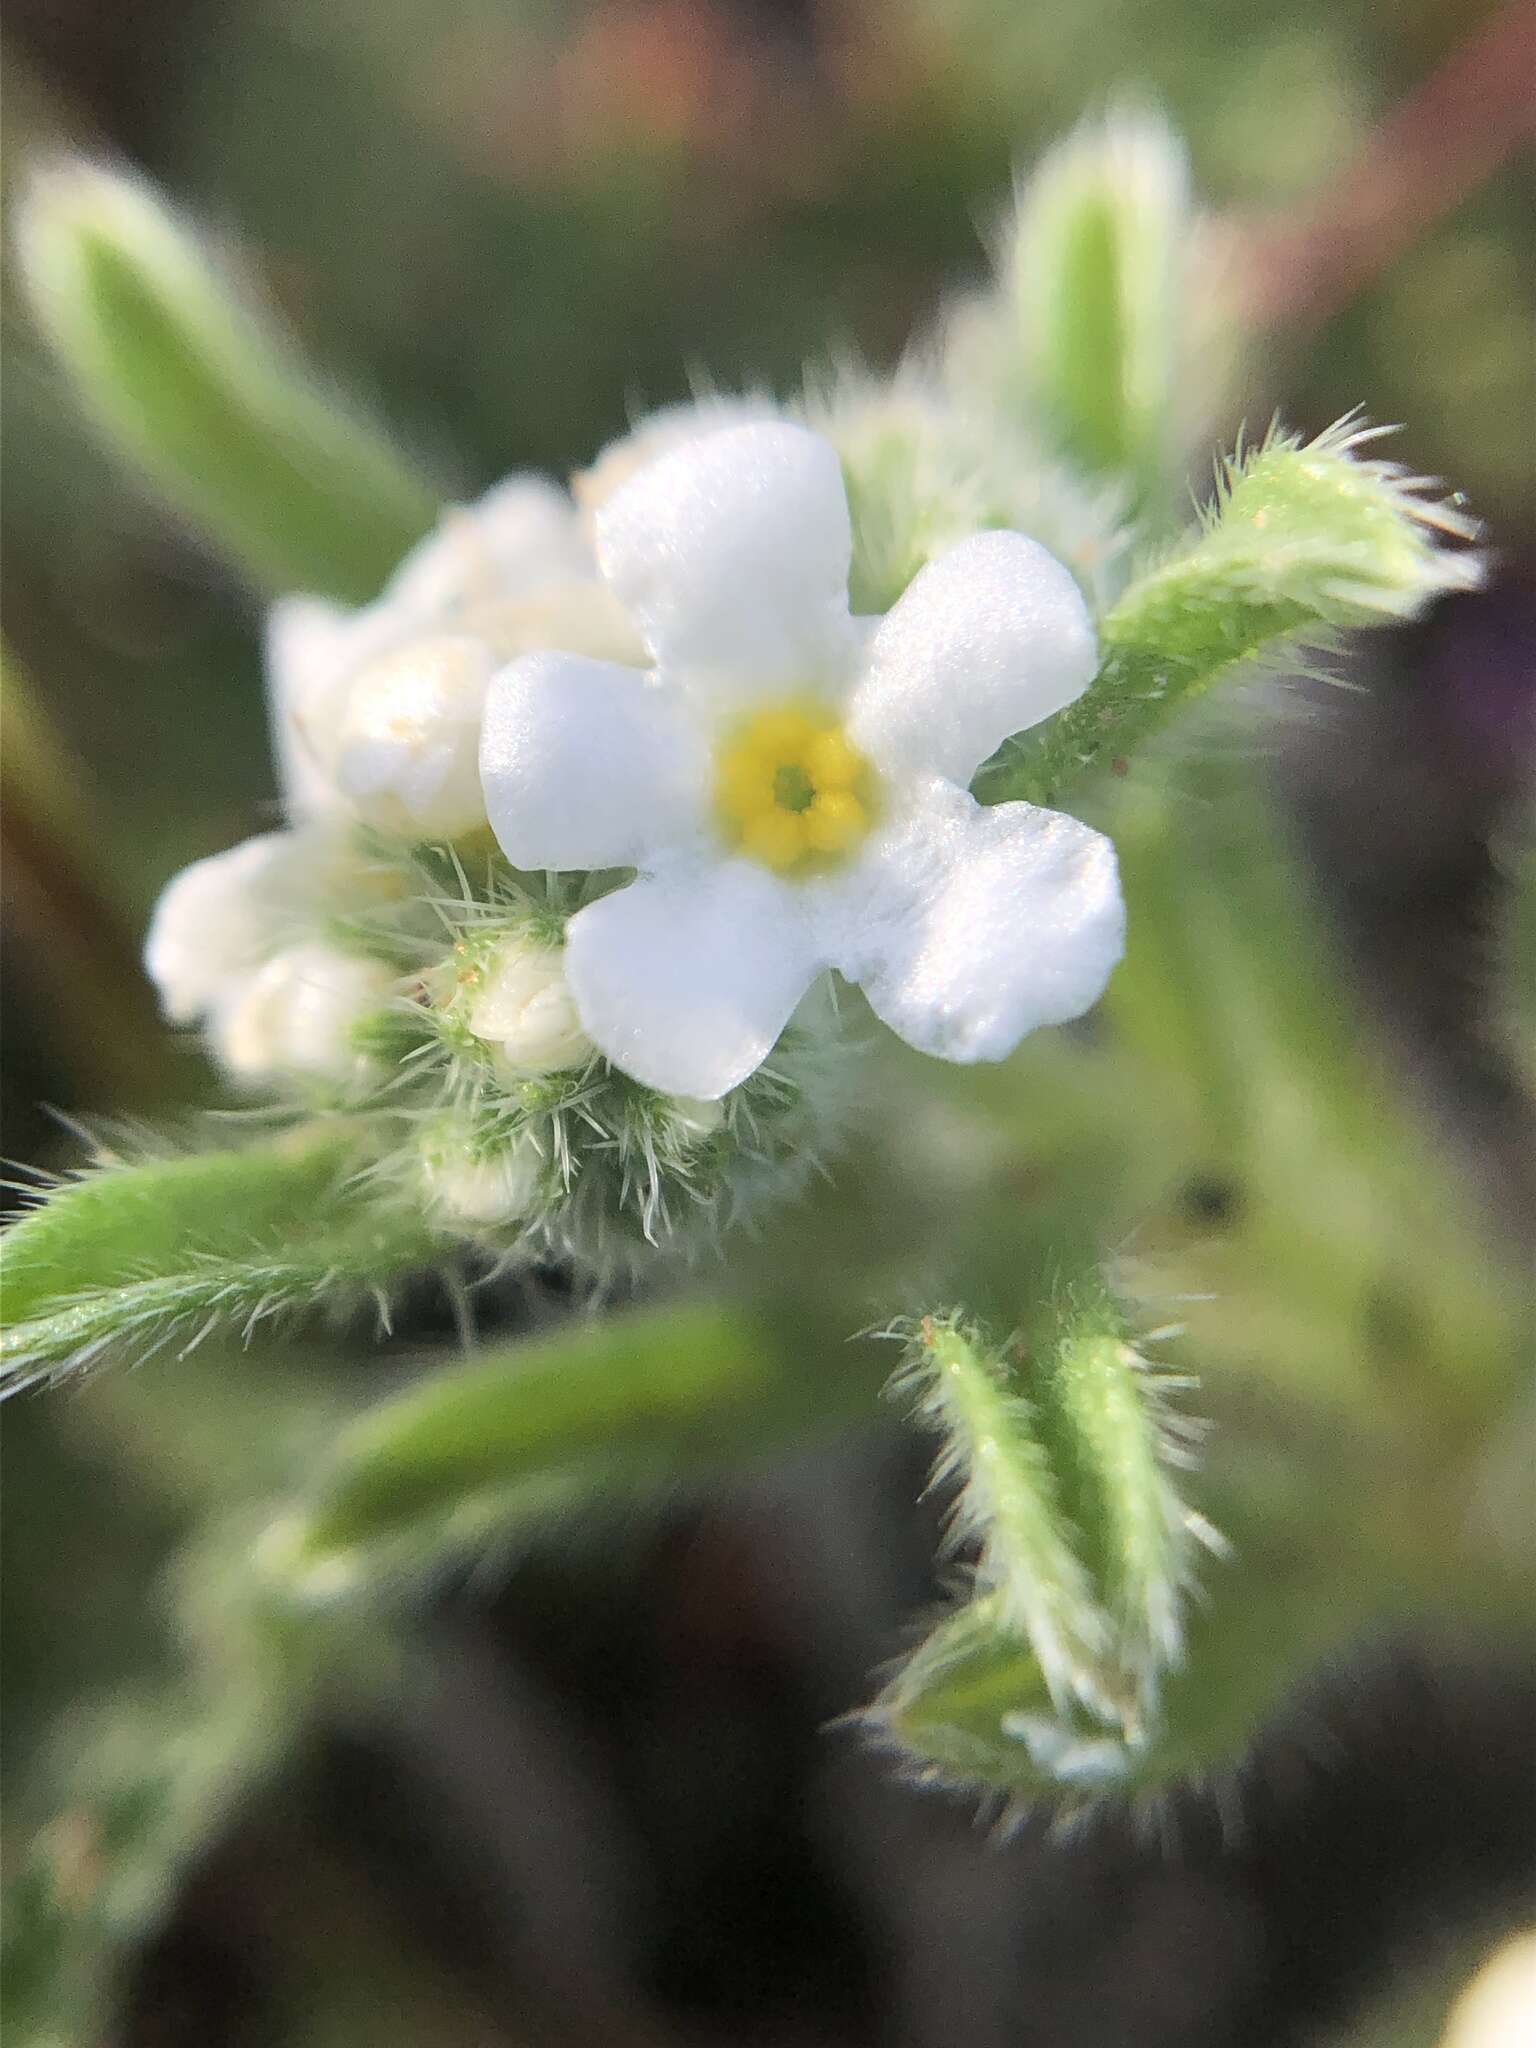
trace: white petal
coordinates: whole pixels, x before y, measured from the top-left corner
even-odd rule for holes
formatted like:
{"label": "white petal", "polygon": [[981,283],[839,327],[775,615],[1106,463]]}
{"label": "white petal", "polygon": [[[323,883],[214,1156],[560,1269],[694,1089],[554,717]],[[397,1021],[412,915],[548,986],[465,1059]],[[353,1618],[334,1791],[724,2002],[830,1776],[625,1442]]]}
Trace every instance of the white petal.
{"label": "white petal", "polygon": [[930,785],[898,825],[879,834],[852,876],[823,888],[818,921],[833,965],[863,987],[874,1011],[909,1043],[925,1052],[958,1062],[1004,1059],[1029,1031],[1079,1016],[1097,1000],[1123,950],[1124,912],[1112,842],[1069,816],[1016,802],[985,809],[952,783]]}
{"label": "white petal", "polygon": [[406,627],[400,617],[380,604],[350,611],[316,597],[295,596],[279,600],[268,611],[265,635],[265,658],[272,743],[280,790],[289,816],[295,820],[344,811],[348,807],[306,733],[326,722],[326,708],[357,666],[393,645]]}
{"label": "white petal", "polygon": [[636,620],[659,666],[673,679],[727,694],[749,695],[766,688],[841,689],[852,639],[846,596],[852,534],[839,461],[829,442],[795,425],[763,422],[724,429],[695,439],[644,468],[605,502],[595,521],[601,571]]}
{"label": "white petal", "polygon": [[447,508],[436,530],[410,553],[390,581],[383,601],[418,625],[449,625],[460,609],[521,595],[544,584],[578,580],[592,575],[593,562],[572,501],[562,489],[534,473],[516,473],[471,505]]}
{"label": "white petal", "polygon": [[459,1227],[503,1228],[520,1220],[534,1204],[545,1164],[533,1140],[526,1132],[489,1155],[474,1149],[474,1129],[447,1126],[429,1133],[423,1145],[421,1164],[424,1190],[431,1207],[444,1221]]}
{"label": "white petal", "polygon": [[487,694],[481,739],[480,766],[487,817],[512,865],[529,870],[602,868],[635,864],[696,839],[704,825],[709,762],[705,744],[679,699],[632,668],[549,651],[523,657],[496,673]]}
{"label": "white petal", "polygon": [[567,928],[566,970],[584,1027],[599,1048],[622,1072],[667,1093],[714,1101],[748,1077],[767,1056],[820,965],[795,889],[748,861],[734,861],[707,867],[683,866],[624,887],[578,913]]}
{"label": "white petal", "polygon": [[709,394],[694,400],[679,402],[659,409],[644,417],[626,434],[605,445],[588,469],[572,476],[572,492],[588,527],[604,504],[641,469],[683,445],[731,426],[783,418],[778,409],[768,398]]}
{"label": "white petal", "polygon": [[1067,569],[1036,542],[1016,533],[997,531],[974,535],[946,551],[922,570],[874,633],[865,674],[854,694],[847,727],[855,744],[886,772],[939,774],[963,785],[1004,739],[1045,719],[1079,696],[1092,680],[1098,662],[1094,630],[1083,598]]}

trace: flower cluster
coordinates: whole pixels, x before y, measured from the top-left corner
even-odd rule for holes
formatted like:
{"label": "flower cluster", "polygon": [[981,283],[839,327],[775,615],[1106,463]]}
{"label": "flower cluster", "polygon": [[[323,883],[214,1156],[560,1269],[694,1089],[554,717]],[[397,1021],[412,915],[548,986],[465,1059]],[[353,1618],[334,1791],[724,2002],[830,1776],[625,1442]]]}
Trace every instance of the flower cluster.
{"label": "flower cluster", "polygon": [[267,639],[273,737],[289,826],[187,869],[157,906],[145,958],[172,1019],[203,1024],[218,1059],[237,1078],[394,1120],[388,1156],[450,1232],[580,1250],[621,1223],[653,1240],[694,1216],[734,1214],[752,1183],[797,1177],[830,1127],[837,1020],[827,970],[860,987],[872,1012],[916,1048],[953,1060],[1001,1059],[1033,1028],[1078,1016],[1096,1000],[1121,950],[1123,914],[1112,847],[1077,820],[1016,802],[985,808],[968,793],[974,771],[1005,741],[1072,702],[1096,671],[1096,637],[1077,579],[1035,539],[999,527],[947,533],[880,617],[856,614],[858,480],[832,439],[762,402],[711,401],[661,414],[602,456],[568,494],[538,477],[513,476],[472,507],[450,511],[371,605],[352,611],[299,595],[274,606]]}

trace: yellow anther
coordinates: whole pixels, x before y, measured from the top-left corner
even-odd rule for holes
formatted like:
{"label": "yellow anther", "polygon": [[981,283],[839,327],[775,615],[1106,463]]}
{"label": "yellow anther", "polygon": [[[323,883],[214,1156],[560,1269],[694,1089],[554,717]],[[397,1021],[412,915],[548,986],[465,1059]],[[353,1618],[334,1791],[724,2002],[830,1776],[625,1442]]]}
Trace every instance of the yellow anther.
{"label": "yellow anther", "polygon": [[730,815],[743,820],[772,806],[774,802],[774,765],[753,752],[744,749],[727,754],[718,766],[717,791],[720,806]]}
{"label": "yellow anther", "polygon": [[817,791],[852,790],[866,770],[866,763],[839,728],[830,728],[814,735],[806,746],[803,758],[808,777]]}
{"label": "yellow anther", "polygon": [[849,790],[823,789],[802,817],[806,842],[813,851],[824,854],[841,854],[860,842],[867,831],[869,820],[864,805]]}
{"label": "yellow anther", "polygon": [[753,816],[744,823],[741,836],[742,850],[777,872],[786,872],[798,865],[806,852],[806,829],[799,814],[772,807]]}

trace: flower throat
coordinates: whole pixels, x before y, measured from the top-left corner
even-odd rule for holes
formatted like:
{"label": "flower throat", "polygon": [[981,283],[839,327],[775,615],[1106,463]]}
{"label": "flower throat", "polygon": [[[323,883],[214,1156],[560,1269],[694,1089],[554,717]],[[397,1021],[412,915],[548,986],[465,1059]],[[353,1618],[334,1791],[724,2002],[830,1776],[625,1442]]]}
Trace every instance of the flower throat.
{"label": "flower throat", "polygon": [[715,809],[717,824],[727,844],[780,874],[801,876],[833,869],[856,850],[875,822],[877,793],[874,772],[831,713],[813,702],[796,700],[760,709],[730,731],[716,754]]}

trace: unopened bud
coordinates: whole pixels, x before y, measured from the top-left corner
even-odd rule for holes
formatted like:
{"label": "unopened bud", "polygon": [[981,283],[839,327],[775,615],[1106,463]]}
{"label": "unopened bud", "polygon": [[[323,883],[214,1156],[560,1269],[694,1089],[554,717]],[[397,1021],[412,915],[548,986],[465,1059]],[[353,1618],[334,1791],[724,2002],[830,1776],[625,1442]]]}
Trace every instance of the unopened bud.
{"label": "unopened bud", "polygon": [[495,1229],[515,1224],[528,1213],[537,1195],[544,1161],[530,1138],[521,1135],[492,1151],[476,1151],[467,1128],[455,1120],[436,1127],[423,1143],[421,1158],[422,1181],[432,1209],[443,1222],[457,1227]]}
{"label": "unopened bud", "polygon": [[517,1076],[538,1075],[583,1065],[593,1054],[593,1046],[582,1028],[558,950],[516,937],[506,940],[485,962],[482,981],[466,1009],[469,1032],[494,1046],[498,1063]]}
{"label": "unopened bud", "polygon": [[395,979],[384,964],[316,943],[289,948],[269,959],[240,993],[215,1016],[211,1035],[220,1060],[231,1073],[247,1080],[295,1073],[342,1082],[354,1078],[365,1065],[354,1038],[359,1024],[388,1005]]}

